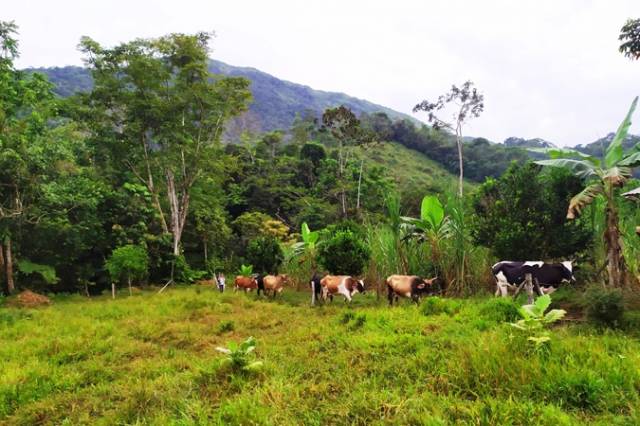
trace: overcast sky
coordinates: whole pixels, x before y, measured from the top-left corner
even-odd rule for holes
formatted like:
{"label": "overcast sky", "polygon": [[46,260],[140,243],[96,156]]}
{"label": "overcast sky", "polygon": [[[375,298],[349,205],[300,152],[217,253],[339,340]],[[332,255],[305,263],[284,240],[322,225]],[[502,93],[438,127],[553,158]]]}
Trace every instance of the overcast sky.
{"label": "overcast sky", "polygon": [[[618,52],[618,31],[628,17],[640,17],[640,0],[432,1],[348,1],[344,0],[298,1],[232,0],[222,1],[166,0],[144,1],[3,0],[1,20],[15,20],[20,27],[20,67],[78,65],[83,62],[75,46],[84,34],[107,46],[139,37],[152,37],[174,32],[216,31],[212,57],[232,65],[254,67],[280,78],[324,90],[342,92],[409,113],[418,100],[435,98],[454,84],[470,79],[485,93],[485,113],[467,126],[465,133],[502,142],[507,136],[540,137],[562,145],[586,144],[616,129],[634,96],[640,94],[640,61],[629,61]],[[640,111],[631,131],[640,134]]]}

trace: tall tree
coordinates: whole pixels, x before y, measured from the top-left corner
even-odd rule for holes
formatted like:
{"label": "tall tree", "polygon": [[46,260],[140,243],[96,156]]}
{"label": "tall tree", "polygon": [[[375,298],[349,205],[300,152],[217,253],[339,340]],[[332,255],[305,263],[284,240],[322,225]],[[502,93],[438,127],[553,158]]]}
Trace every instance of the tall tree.
{"label": "tall tree", "polygon": [[54,112],[52,86],[42,74],[29,74],[15,68],[14,61],[19,55],[16,37],[17,29],[16,23],[0,21],[0,246],[4,251],[3,258],[6,292],[11,293],[15,288],[13,266],[15,253],[12,235],[25,217],[29,207],[37,197],[35,193],[40,176],[37,154],[41,146],[37,146],[48,129],[47,122]]}
{"label": "tall tree", "polygon": [[585,188],[571,199],[567,213],[567,218],[574,219],[580,215],[584,207],[592,203],[597,198],[603,197],[606,205],[605,209],[606,225],[603,237],[607,251],[607,261],[608,282],[611,287],[627,285],[634,279],[628,272],[622,249],[622,241],[619,226],[619,219],[616,201],[619,190],[632,176],[632,169],[640,165],[640,153],[637,149],[625,154],[622,146],[631,125],[631,118],[636,108],[638,96],[633,101],[627,115],[620,125],[602,160],[573,150],[555,149],[535,150],[550,154],[551,159],[535,162],[543,166],[562,167],[570,169],[575,175],[583,179],[585,183]]}
{"label": "tall tree", "polygon": [[[449,92],[440,96],[435,103],[424,100],[413,108],[413,112],[424,111],[428,113],[428,120],[436,129],[443,128],[449,129],[455,133],[458,151],[459,177],[458,194],[461,198],[463,194],[463,126],[469,119],[478,117],[484,109],[484,96],[476,89],[471,81],[467,81],[460,87],[453,85]],[[446,120],[435,114],[442,110],[450,104],[455,106],[453,117],[453,121]]]}
{"label": "tall tree", "polygon": [[621,32],[618,40],[622,42],[619,48],[620,51],[624,56],[634,60],[640,59],[640,18],[636,19],[629,19],[621,29]]}
{"label": "tall tree", "polygon": [[[80,44],[87,65],[91,68],[94,81],[94,90],[84,98],[85,105],[93,109],[89,124],[95,136],[110,145],[112,158],[126,166],[130,171],[149,190],[163,231],[171,234],[173,255],[178,256],[181,251],[181,240],[189,211],[191,191],[195,183],[206,173],[215,173],[209,161],[221,154],[220,137],[227,120],[245,110],[250,99],[249,82],[242,78],[220,78],[208,72],[208,48],[211,34],[201,32],[194,35],[172,34],[155,39],[139,39],[108,50],[89,38],[83,38]],[[170,221],[165,220],[168,208]]]}

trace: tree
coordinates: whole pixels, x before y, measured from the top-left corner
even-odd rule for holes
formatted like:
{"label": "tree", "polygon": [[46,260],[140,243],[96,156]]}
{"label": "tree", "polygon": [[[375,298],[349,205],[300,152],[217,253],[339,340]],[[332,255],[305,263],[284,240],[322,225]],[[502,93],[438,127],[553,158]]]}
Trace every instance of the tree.
{"label": "tree", "polygon": [[360,123],[353,112],[345,106],[327,109],[323,114],[322,121],[325,128],[329,130],[338,143],[338,160],[337,177],[340,188],[340,193],[339,193],[343,216],[347,217],[347,178],[346,167],[348,163],[350,152],[347,147],[357,144],[361,135]]}
{"label": "tree", "polygon": [[625,154],[622,145],[631,125],[631,118],[636,108],[638,97],[636,97],[606,151],[604,159],[599,159],[573,150],[559,149],[540,149],[535,151],[548,153],[552,159],[535,162],[543,166],[560,167],[567,168],[584,181],[585,188],[571,199],[567,212],[567,219],[574,219],[578,217],[584,208],[598,198],[604,198],[606,225],[603,237],[607,251],[607,261],[608,282],[610,287],[629,285],[633,278],[628,272],[622,250],[622,242],[619,227],[619,220],[616,202],[619,190],[632,176],[632,169],[640,165],[640,153],[637,149]]}
{"label": "tree", "polygon": [[638,19],[629,19],[621,29],[619,40],[622,42],[619,48],[620,52],[626,57],[633,60],[637,60],[640,59],[640,18]]}
{"label": "tree", "polygon": [[541,260],[564,259],[584,250],[591,242],[591,232],[583,221],[566,221],[566,207],[573,194],[582,188],[581,180],[566,170],[560,169],[543,171],[541,167],[530,162],[523,165],[515,163],[499,179],[488,179],[479,189],[473,200],[474,217],[472,234],[476,244],[488,247],[498,259],[519,260]]}
{"label": "tree", "polygon": [[[94,90],[83,98],[89,112],[86,116],[88,126],[94,136],[111,149],[110,159],[125,165],[150,192],[163,232],[172,234],[173,257],[180,255],[182,236],[189,211],[191,191],[195,183],[206,173],[214,173],[218,168],[212,162],[221,155],[220,136],[227,120],[245,110],[250,97],[249,82],[243,78],[217,77],[208,72],[208,45],[211,35],[207,33],[198,33],[194,35],[172,34],[155,39],[142,39],[120,45],[112,49],[105,49],[96,42],[86,37],[81,40],[80,47],[92,72],[94,83]],[[167,223],[165,210],[168,206],[171,221]]]}
{"label": "tree", "polygon": [[284,254],[277,239],[271,236],[263,236],[252,240],[247,247],[247,259],[259,273],[276,274],[284,259]]}
{"label": "tree", "polygon": [[146,250],[142,246],[129,245],[116,248],[105,263],[105,267],[108,271],[112,280],[112,297],[115,297],[115,283],[126,279],[129,289],[129,294],[132,295],[132,280],[142,279],[146,274],[148,269],[148,258]]}
{"label": "tree", "polygon": [[318,260],[321,265],[332,274],[341,275],[350,275],[357,276],[362,273],[370,258],[370,251],[359,236],[350,230],[338,230],[332,237],[325,240],[319,245]]}
{"label": "tree", "polygon": [[0,21],[0,249],[3,253],[0,265],[4,266],[4,271],[0,271],[0,276],[5,275],[6,293],[12,293],[15,287],[13,266],[15,255],[13,234],[25,219],[30,207],[37,198],[36,192],[42,176],[38,173],[42,158],[38,154],[43,145],[49,119],[54,116],[55,110],[53,100],[52,86],[41,73],[28,74],[15,68],[14,61],[18,56],[18,42],[14,37],[17,32],[16,23]]}
{"label": "tree", "polygon": [[[478,117],[484,109],[484,96],[476,89],[471,81],[467,81],[459,88],[454,84],[450,91],[444,95],[441,95],[435,103],[424,100],[413,108],[413,112],[424,111],[428,113],[428,119],[435,129],[445,128],[455,132],[456,140],[458,151],[459,177],[458,193],[461,198],[463,194],[463,145],[462,134],[463,126],[469,119]],[[455,105],[455,110],[452,123],[437,116],[436,112],[441,110],[451,103]]]}

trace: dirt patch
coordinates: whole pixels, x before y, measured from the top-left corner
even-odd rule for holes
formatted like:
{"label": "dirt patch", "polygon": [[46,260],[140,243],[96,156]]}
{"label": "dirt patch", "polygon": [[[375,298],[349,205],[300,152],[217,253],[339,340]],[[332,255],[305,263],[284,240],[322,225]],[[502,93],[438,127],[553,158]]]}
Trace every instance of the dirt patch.
{"label": "dirt patch", "polygon": [[47,297],[33,292],[29,290],[25,290],[13,298],[7,301],[7,305],[18,307],[30,308],[47,305],[51,304],[51,300]]}

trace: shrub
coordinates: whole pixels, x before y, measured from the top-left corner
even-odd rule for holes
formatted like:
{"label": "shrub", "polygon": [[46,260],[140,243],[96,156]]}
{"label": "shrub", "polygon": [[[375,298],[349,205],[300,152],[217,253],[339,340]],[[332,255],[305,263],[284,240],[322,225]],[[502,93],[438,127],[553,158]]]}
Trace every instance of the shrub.
{"label": "shrub", "polygon": [[584,297],[587,318],[591,321],[598,325],[606,327],[617,327],[621,325],[623,320],[624,310],[623,295],[621,291],[617,289],[611,289],[596,285],[592,285],[586,291]]}
{"label": "shrub", "polygon": [[229,365],[234,372],[252,372],[259,371],[263,366],[263,362],[253,360],[255,356],[255,348],[257,343],[255,338],[249,337],[247,340],[239,344],[232,342],[229,343],[227,348],[221,347],[217,347],[216,350],[227,355],[223,360],[223,364]]}
{"label": "shrub", "polygon": [[352,231],[346,230],[336,232],[332,237],[320,244],[318,256],[319,263],[327,270],[333,274],[356,275],[360,275],[369,261],[370,255],[370,251],[367,246],[363,243],[362,238],[358,237]]}
{"label": "shrub", "polygon": [[247,259],[259,273],[277,273],[278,269],[281,265],[284,259],[284,255],[277,238],[270,236],[266,236],[262,237],[259,237],[251,241],[247,248]]}
{"label": "shrub", "polygon": [[137,279],[141,279],[147,274],[149,261],[145,247],[130,245],[126,245],[115,249],[105,263],[105,266],[114,282],[118,282],[122,280],[126,280],[129,286],[130,294],[132,281]]}
{"label": "shrub", "polygon": [[202,279],[208,275],[207,271],[192,269],[188,263],[183,255],[180,255],[175,258],[175,266],[174,277],[177,282],[186,283],[192,283],[198,280]]}
{"label": "shrub", "polygon": [[483,303],[480,307],[479,312],[483,319],[498,323],[503,322],[512,322],[519,318],[518,306],[516,304],[513,300],[505,298],[492,298]]}
{"label": "shrub", "polygon": [[423,314],[427,316],[431,315],[435,315],[443,313],[450,315],[452,315],[456,313],[460,310],[461,306],[460,302],[451,299],[447,299],[438,297],[430,297],[422,302],[421,306],[421,310]]}
{"label": "shrub", "polygon": [[217,330],[217,334],[221,334],[232,331],[235,329],[235,325],[233,321],[231,320],[222,320],[218,325]]}

